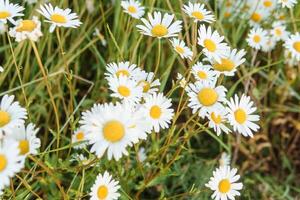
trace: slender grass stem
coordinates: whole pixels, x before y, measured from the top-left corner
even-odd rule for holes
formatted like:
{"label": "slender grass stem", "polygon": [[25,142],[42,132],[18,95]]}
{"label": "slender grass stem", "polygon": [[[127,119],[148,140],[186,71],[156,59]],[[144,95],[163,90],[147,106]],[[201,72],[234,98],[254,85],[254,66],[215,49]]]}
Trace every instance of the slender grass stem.
{"label": "slender grass stem", "polygon": [[158,52],[157,56],[158,54],[157,62],[155,67],[154,74],[157,75],[158,69],[160,64],[161,54],[161,39],[158,39]]}

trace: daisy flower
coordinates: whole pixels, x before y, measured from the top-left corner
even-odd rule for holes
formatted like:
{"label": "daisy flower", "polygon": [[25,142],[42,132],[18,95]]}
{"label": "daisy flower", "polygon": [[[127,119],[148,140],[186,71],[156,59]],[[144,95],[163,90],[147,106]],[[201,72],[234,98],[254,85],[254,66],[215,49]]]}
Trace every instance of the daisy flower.
{"label": "daisy flower", "polygon": [[117,63],[111,63],[107,64],[106,69],[107,67],[107,71],[105,74],[106,79],[116,76],[116,77],[125,76],[130,78],[135,77],[141,73],[141,69],[134,64],[130,64],[129,62],[121,62]]}
{"label": "daisy flower", "polygon": [[187,82],[185,78],[186,77],[184,77],[179,73],[177,73],[177,77],[176,78],[178,82],[179,80],[179,83],[180,87],[185,88],[186,84],[187,86]]}
{"label": "daisy flower", "polygon": [[255,6],[252,11],[251,9],[249,12],[251,14],[250,16],[250,20],[249,22],[251,26],[259,26],[262,22],[264,20],[270,15],[270,11],[264,8],[260,7],[258,8]]}
{"label": "daisy flower", "polygon": [[145,9],[141,4],[139,1],[131,0],[121,1],[121,5],[123,8],[125,13],[127,13],[134,18],[139,19],[143,16],[145,12],[144,9]]}
{"label": "daisy flower", "polygon": [[77,131],[76,129],[73,135],[72,133],[72,143],[75,143],[75,146],[72,147],[75,149],[80,149],[86,147],[88,143],[87,142],[86,136],[85,132],[81,129],[77,129]]}
{"label": "daisy flower", "polygon": [[237,183],[241,176],[237,175],[237,170],[236,168],[230,169],[230,167],[226,165],[225,165],[216,169],[213,173],[213,177],[211,177],[209,182],[206,184],[206,188],[207,187],[214,191],[214,192],[211,197],[212,199],[217,200],[221,200],[234,199],[235,196],[240,196],[240,192],[237,190],[241,190],[243,188],[243,184],[241,183]]}
{"label": "daisy flower", "polygon": [[46,22],[51,23],[50,29],[50,32],[53,32],[56,27],[76,28],[80,26],[81,24],[76,13],[70,13],[72,12],[71,9],[67,8],[68,9],[62,9],[57,7],[53,8],[53,6],[49,3],[50,4],[41,5],[39,10],[38,11],[40,14],[44,16],[47,20],[45,20]]}
{"label": "daisy flower", "polygon": [[6,186],[8,186],[10,182],[10,178],[11,178],[17,173],[21,171],[21,170],[24,166],[24,157],[19,155],[19,150],[17,141],[11,140],[6,139],[0,142],[0,148],[0,191]]}
{"label": "daisy flower", "polygon": [[290,67],[297,66],[299,63],[295,57],[293,57],[291,52],[286,49],[284,51],[284,63],[288,65]]}
{"label": "daisy flower", "polygon": [[155,94],[159,89],[158,90],[158,86],[160,86],[160,81],[157,79],[155,79],[155,76],[153,72],[150,72],[148,73],[144,71],[143,70],[140,74],[133,78],[136,80],[137,84],[143,88],[143,97],[145,97],[149,95]]}
{"label": "daisy flower", "polygon": [[230,161],[231,163],[230,159],[231,161],[230,155],[224,152],[221,154],[221,158],[219,160],[219,164],[221,167],[224,166],[230,166]]}
{"label": "daisy flower", "polygon": [[113,97],[119,98],[120,99],[127,103],[131,103],[132,104],[137,103],[140,101],[143,94],[143,87],[140,85],[134,80],[133,80],[121,75],[119,78],[115,76],[116,77],[110,77],[108,80],[109,88],[113,93],[110,95]]}
{"label": "daisy flower", "polygon": [[207,116],[209,120],[209,127],[214,129],[218,136],[223,132],[224,132],[227,134],[232,131],[224,124],[227,122],[227,116],[228,112],[223,105],[219,105],[215,107],[208,112]]}
{"label": "daisy flower", "polygon": [[9,135],[9,138],[13,139],[18,142],[19,154],[22,156],[32,155],[36,155],[38,152],[41,145],[41,143],[40,139],[36,136],[39,129],[34,127],[36,126],[35,125],[31,123],[26,126],[25,128],[25,125],[22,125],[15,128],[13,133]]}
{"label": "daisy flower", "polygon": [[150,122],[151,129],[154,129],[155,132],[159,132],[162,129],[170,128],[169,127],[174,114],[174,110],[171,108],[172,106],[171,100],[165,97],[162,93],[157,93],[159,94],[154,94],[145,98],[145,102],[142,106],[141,111],[144,115],[146,121]]}
{"label": "daisy flower", "polygon": [[187,58],[191,60],[192,60],[193,54],[194,53],[190,50],[191,49],[187,47],[184,41],[177,39],[174,38],[170,40],[171,43],[175,51],[179,54],[182,59]]}
{"label": "daisy flower", "polygon": [[216,31],[212,32],[211,26],[206,29],[205,25],[201,25],[198,32],[199,34],[198,40],[198,44],[204,48],[203,51],[206,56],[210,59],[213,59],[219,62],[220,62],[221,58],[225,57],[226,56],[226,52],[230,49],[229,48],[227,44],[222,42],[224,39],[224,37],[219,35],[220,34]]}
{"label": "daisy flower", "polygon": [[274,37],[269,37],[266,43],[262,48],[262,51],[265,52],[271,52],[276,46],[277,42]]}
{"label": "daisy flower", "polygon": [[251,101],[250,97],[243,94],[241,98],[240,98],[236,95],[227,102],[228,106],[227,108],[228,114],[228,119],[229,123],[233,126],[233,129],[241,134],[246,137],[248,136],[253,137],[253,131],[256,132],[259,128],[258,124],[253,123],[259,121],[260,116],[252,114],[258,109],[252,105],[255,104]]}
{"label": "daisy flower", "polygon": [[197,3],[193,4],[190,2],[189,1],[188,5],[183,5],[183,6],[182,10],[188,15],[192,18],[193,18],[195,23],[199,22],[203,22],[212,23],[214,20],[215,22],[214,16],[211,11],[206,10],[204,4]]}
{"label": "daisy flower", "polygon": [[209,111],[218,106],[223,102],[226,102],[226,93],[227,89],[223,86],[215,86],[215,83],[205,82],[203,83],[197,82],[193,84],[189,84],[189,88],[187,91],[187,93],[189,97],[189,102],[188,107],[192,108],[192,112],[195,113],[199,110],[199,116],[201,117],[205,117]]}
{"label": "daisy flower", "polygon": [[18,5],[19,4],[13,4],[8,1],[10,0],[0,0],[0,22],[6,24],[8,20],[9,21],[14,24],[15,22],[16,21],[12,18],[23,16],[23,14],[21,13],[24,9],[23,7]]}
{"label": "daisy flower", "polygon": [[227,52],[226,58],[225,56],[223,59],[222,57],[221,62],[212,61],[210,60],[212,67],[219,77],[220,74],[224,74],[226,76],[234,76],[234,74],[239,66],[243,64],[246,60],[244,57],[246,55],[246,51],[242,49],[242,50],[233,49],[233,50]]}
{"label": "daisy flower", "polygon": [[4,34],[7,30],[7,25],[4,23],[0,21],[0,34]]}
{"label": "daisy flower", "polygon": [[278,0],[278,3],[282,5],[282,7],[292,8],[296,3],[297,5],[297,0]]}
{"label": "daisy flower", "polygon": [[16,23],[15,27],[11,28],[10,29],[9,33],[11,37],[16,38],[14,39],[18,42],[20,42],[27,39],[34,41],[38,41],[39,37],[40,37],[43,35],[41,31],[41,23],[35,15],[32,19],[33,20],[20,20],[16,21]]}
{"label": "daisy flower", "polygon": [[300,35],[298,31],[296,34],[290,35],[290,37],[286,40],[284,45],[287,50],[291,53],[292,57],[296,59],[298,61],[300,61]]}
{"label": "daisy flower", "polygon": [[24,120],[27,118],[27,114],[26,109],[21,107],[18,102],[13,102],[14,98],[14,96],[10,96],[6,95],[2,98],[0,108],[0,139],[3,134],[8,134],[12,133],[15,127],[24,124]]}
{"label": "daisy flower", "polygon": [[217,79],[217,76],[216,72],[211,70],[211,66],[209,65],[205,65],[201,62],[199,62],[192,66],[192,73],[197,81],[202,82],[200,83],[206,82],[210,82],[215,83]]}
{"label": "daisy flower", "polygon": [[263,7],[265,9],[269,10],[273,10],[276,6],[276,1],[278,0],[262,0],[261,2],[260,0],[261,7]]}
{"label": "daisy flower", "polygon": [[286,26],[282,24],[283,23],[277,21],[272,24],[272,28],[271,33],[272,36],[276,41],[285,40],[288,38],[289,34],[290,33],[286,30]]}
{"label": "daisy flower", "polygon": [[154,13],[153,17],[151,13],[148,13],[148,17],[149,21],[148,21],[144,18],[141,19],[144,24],[145,25],[137,25],[137,27],[142,34],[147,35],[152,37],[161,38],[176,37],[181,30],[182,28],[182,21],[178,20],[172,23],[173,20],[175,16],[174,14],[170,15],[166,13],[163,17],[161,13],[162,12],[154,12]]}
{"label": "daisy flower", "polygon": [[246,40],[248,44],[248,45],[257,50],[260,50],[265,45],[268,40],[268,35],[267,31],[262,29],[263,28],[257,27],[259,28],[255,28],[251,29],[249,35],[248,33],[248,38]]}
{"label": "daisy flower", "polygon": [[110,174],[106,171],[105,171],[103,175],[101,174],[98,175],[94,184],[91,189],[90,196],[91,196],[90,200],[115,200],[119,199],[120,195],[118,192],[118,191],[120,188],[119,181],[114,180]]}

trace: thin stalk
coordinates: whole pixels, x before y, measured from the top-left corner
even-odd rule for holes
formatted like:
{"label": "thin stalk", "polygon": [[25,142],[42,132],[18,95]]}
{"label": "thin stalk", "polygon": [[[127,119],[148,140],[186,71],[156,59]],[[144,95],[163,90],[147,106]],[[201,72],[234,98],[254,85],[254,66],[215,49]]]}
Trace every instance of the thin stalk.
{"label": "thin stalk", "polygon": [[156,76],[157,74],[160,62],[161,54],[161,39],[158,39],[158,56],[156,65],[154,73]]}

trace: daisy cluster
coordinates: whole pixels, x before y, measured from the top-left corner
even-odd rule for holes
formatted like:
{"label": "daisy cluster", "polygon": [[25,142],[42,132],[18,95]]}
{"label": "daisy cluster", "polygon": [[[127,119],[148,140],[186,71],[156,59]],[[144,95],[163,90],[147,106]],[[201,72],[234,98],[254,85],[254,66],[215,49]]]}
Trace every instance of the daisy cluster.
{"label": "daisy cluster", "polygon": [[10,184],[10,178],[12,178],[24,168],[25,160],[28,155],[35,155],[38,153],[41,143],[40,139],[36,136],[38,131],[34,124],[30,123],[26,126],[25,121],[27,118],[27,113],[26,109],[20,106],[19,102],[14,101],[14,96],[5,95],[1,100],[0,109],[0,181],[0,195],[3,189]]}

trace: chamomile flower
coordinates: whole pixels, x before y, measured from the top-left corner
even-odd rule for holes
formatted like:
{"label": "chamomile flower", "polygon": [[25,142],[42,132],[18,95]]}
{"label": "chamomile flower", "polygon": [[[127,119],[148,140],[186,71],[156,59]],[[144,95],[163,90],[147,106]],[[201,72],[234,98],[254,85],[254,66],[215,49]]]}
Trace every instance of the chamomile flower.
{"label": "chamomile flower", "polygon": [[226,93],[227,89],[223,86],[215,86],[215,83],[205,82],[203,83],[197,82],[193,84],[189,84],[189,88],[187,91],[187,93],[189,97],[189,102],[188,106],[191,108],[193,113],[199,112],[199,116],[201,117],[205,117],[209,111],[216,107],[221,105],[221,103],[226,101]]}
{"label": "chamomile flower", "polygon": [[286,40],[284,45],[287,50],[291,53],[292,57],[296,59],[298,61],[300,61],[300,35],[298,31],[296,34],[290,35],[290,37]]}
{"label": "chamomile flower", "polygon": [[4,23],[0,21],[0,34],[4,34],[7,30],[7,25]]}
{"label": "chamomile flower", "polygon": [[219,160],[219,164],[221,167],[224,166],[230,166],[230,161],[231,163],[230,159],[231,161],[230,155],[224,152],[221,154],[221,158]]}
{"label": "chamomile flower", "polygon": [[35,15],[32,19],[33,20],[20,20],[16,21],[16,23],[15,27],[11,28],[9,32],[10,36],[14,38],[18,42],[20,42],[27,39],[34,41],[38,41],[39,37],[40,37],[43,35],[41,31],[41,23]]}
{"label": "chamomile flower", "polygon": [[145,98],[145,102],[142,106],[140,111],[144,114],[145,118],[146,121],[150,122],[151,129],[154,129],[155,132],[159,132],[161,129],[165,129],[168,128],[171,122],[172,118],[174,114],[174,110],[172,109],[172,105],[171,100],[165,97],[162,93],[157,93],[159,94],[154,94]]}
{"label": "chamomile flower", "polygon": [[105,74],[106,79],[110,78],[108,77],[112,77],[117,76],[115,77],[125,76],[129,78],[135,77],[139,75],[141,73],[141,69],[134,64],[130,64],[129,62],[121,62],[117,63],[111,63],[107,64],[106,69],[107,67],[107,71]]}
{"label": "chamomile flower", "polygon": [[187,47],[184,41],[177,39],[174,38],[170,40],[171,43],[174,49],[180,56],[180,57],[184,59],[184,58],[188,58],[188,59],[192,60],[193,54],[194,53],[190,50],[191,49]]}
{"label": "chamomile flower", "polygon": [[218,136],[223,132],[224,132],[227,134],[232,131],[224,124],[227,122],[227,116],[228,112],[224,107],[223,105],[219,105],[215,107],[208,112],[207,116],[209,120],[209,127],[214,129]]}
{"label": "chamomile flower", "polygon": [[243,64],[246,60],[244,57],[246,55],[246,51],[242,49],[242,50],[233,49],[233,50],[227,52],[227,54],[223,59],[222,57],[221,62],[210,60],[212,67],[217,74],[218,75],[223,74],[226,76],[234,76],[234,74],[239,66]]}
{"label": "chamomile flower", "polygon": [[270,13],[269,10],[265,9],[261,7],[258,8],[254,7],[253,6],[253,10],[250,10],[249,13],[251,14],[249,22],[251,26],[258,26],[268,17]]}
{"label": "chamomile flower", "polygon": [[83,148],[87,146],[87,140],[86,135],[84,131],[85,130],[83,130],[79,128],[80,129],[75,130],[74,134],[72,134],[72,143],[74,143],[76,144],[72,147],[75,149],[79,149]]}
{"label": "chamomile flower", "polygon": [[110,174],[106,171],[105,171],[103,175],[101,174],[98,175],[94,184],[91,189],[90,196],[91,196],[90,200],[115,200],[119,199],[120,195],[118,192],[118,191],[120,188],[119,181],[114,180]]}
{"label": "chamomile flower", "polygon": [[261,0],[260,3],[262,8],[269,10],[273,10],[276,6],[277,0]]}
{"label": "chamomile flower", "polygon": [[298,60],[294,57],[293,57],[291,52],[286,49],[284,51],[284,63],[288,65],[290,67],[292,67],[298,65],[300,62],[300,61],[296,61]]}
{"label": "chamomile flower", "polygon": [[144,18],[141,19],[144,24],[145,25],[137,25],[137,27],[142,34],[147,35],[152,37],[161,38],[176,37],[181,30],[182,28],[182,21],[178,20],[172,23],[173,20],[175,16],[174,14],[170,15],[166,13],[163,17],[161,13],[162,12],[154,12],[154,13],[153,17],[151,13],[148,13],[148,17],[149,21],[148,21]]}
{"label": "chamomile flower", "polygon": [[21,13],[24,9],[23,7],[18,5],[19,4],[13,4],[8,1],[10,0],[0,0],[0,22],[6,24],[8,20],[9,21],[14,24],[15,22],[16,21],[12,18],[23,16],[23,14]]}
{"label": "chamomile flower", "polygon": [[264,29],[257,27],[259,28],[255,28],[251,29],[246,40],[249,46],[250,46],[255,49],[260,50],[265,45],[268,40],[268,34],[266,30],[262,30]]}
{"label": "chamomile flower", "polygon": [[271,33],[272,39],[273,37],[276,41],[285,40],[288,38],[289,34],[290,33],[286,30],[286,26],[280,22],[276,22],[272,24],[272,29],[270,35]]}
{"label": "chamomile flower", "polygon": [[76,13],[70,13],[72,12],[71,9],[67,8],[68,9],[62,9],[57,7],[53,7],[50,3],[48,4],[41,5],[39,10],[38,11],[40,14],[44,16],[47,20],[45,20],[46,22],[51,23],[51,25],[49,31],[52,32],[54,31],[56,27],[76,28],[80,26],[81,24]]}
{"label": "chamomile flower", "polygon": [[241,176],[237,175],[237,170],[236,168],[230,169],[230,167],[226,165],[225,165],[216,169],[213,173],[213,177],[211,177],[209,182],[206,184],[206,188],[207,187],[214,191],[214,192],[211,197],[212,199],[217,200],[224,200],[231,199],[231,200],[235,198],[235,196],[240,196],[240,192],[238,191],[243,188],[243,184],[241,183],[237,183]]}
{"label": "chamomile flower", "polygon": [[213,59],[219,62],[220,62],[221,58],[225,57],[226,56],[226,52],[230,49],[229,48],[227,44],[223,42],[224,38],[222,35],[221,37],[217,31],[212,32],[211,26],[206,29],[205,25],[201,25],[198,32],[199,34],[198,40],[198,44],[204,48],[203,51],[204,53],[209,59]]}
{"label": "chamomile flower", "polygon": [[269,37],[266,43],[262,48],[262,51],[265,52],[270,52],[275,48],[277,43],[274,37]]}
{"label": "chamomile flower", "polygon": [[234,131],[236,131],[246,137],[248,136],[253,137],[253,131],[256,132],[259,128],[258,124],[253,123],[259,121],[260,116],[253,114],[256,110],[257,108],[252,105],[255,104],[251,101],[250,97],[243,94],[241,98],[240,98],[236,95],[227,102],[228,120],[229,122],[232,126]]}
{"label": "chamomile flower", "polygon": [[297,0],[278,0],[278,3],[282,5],[282,7],[285,7],[290,8],[294,7],[295,4],[297,4]]}
{"label": "chamomile flower", "polygon": [[143,97],[145,97],[149,95],[151,95],[155,93],[159,90],[158,87],[159,85],[160,87],[160,81],[157,79],[155,79],[155,76],[153,72],[150,72],[148,73],[144,71],[143,71],[133,78],[136,80],[137,84],[143,88]]}
{"label": "chamomile flower", "polygon": [[37,136],[37,134],[39,130],[38,128],[35,128],[35,125],[31,123],[26,126],[25,128],[25,125],[22,125],[15,128],[13,133],[9,135],[9,138],[13,139],[18,142],[19,154],[22,156],[32,155],[36,155],[38,152],[41,145],[41,141],[40,140]]}
{"label": "chamomile flower", "polygon": [[178,82],[179,80],[179,83],[180,87],[185,88],[186,84],[187,86],[187,82],[185,78],[186,77],[184,77],[179,73],[177,73],[177,77],[176,78]]}
{"label": "chamomile flower", "polygon": [[8,186],[10,182],[10,178],[11,178],[23,168],[24,164],[24,157],[19,155],[19,150],[17,141],[6,139],[2,141],[1,140],[0,147],[0,191],[6,186]]}
{"label": "chamomile flower", "polygon": [[110,96],[118,98],[122,100],[126,103],[129,103],[134,104],[139,102],[140,101],[143,94],[143,86],[139,85],[136,81],[128,78],[128,77],[121,75],[120,77],[116,77],[116,76],[108,78],[109,89],[113,92]]}
{"label": "chamomile flower", "polygon": [[188,15],[192,18],[193,18],[195,23],[198,22],[203,22],[212,23],[214,20],[215,22],[214,16],[211,11],[206,10],[204,4],[197,3],[193,4],[190,2],[189,1],[188,5],[183,5],[183,9],[182,10]]}
{"label": "chamomile flower", "polygon": [[131,0],[123,0],[121,3],[122,8],[123,6],[124,12],[126,12],[127,13],[134,18],[139,19],[143,16],[145,12],[144,9],[145,9],[141,4],[139,1]]}
{"label": "chamomile flower", "polygon": [[192,73],[197,81],[202,82],[200,83],[206,82],[210,82],[215,83],[217,79],[217,75],[215,71],[211,70],[211,66],[209,65],[204,65],[203,63],[199,62],[192,66]]}
{"label": "chamomile flower", "polygon": [[21,107],[18,102],[13,102],[14,98],[14,96],[10,96],[6,95],[2,98],[0,108],[0,139],[2,135],[3,135],[12,133],[14,128],[23,124],[24,124],[24,120],[27,118],[27,114],[26,109]]}
{"label": "chamomile flower", "polygon": [[138,115],[133,111],[132,107],[125,104],[121,104],[117,103],[116,105],[112,104],[106,104],[98,106],[90,111],[84,112],[81,119],[79,123],[83,126],[80,127],[85,131],[87,139],[92,146],[90,151],[95,152],[98,157],[102,157],[107,149],[107,156],[110,161],[113,157],[115,160],[119,160],[123,155],[128,155],[126,148],[134,143],[136,143],[141,139],[146,139],[149,128],[148,122],[144,120],[144,116]]}

